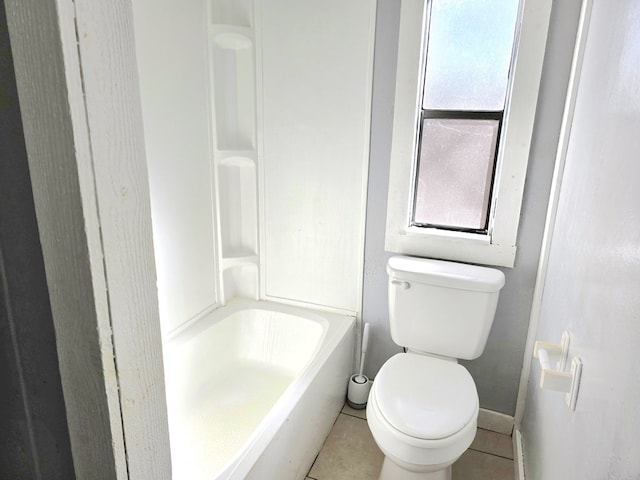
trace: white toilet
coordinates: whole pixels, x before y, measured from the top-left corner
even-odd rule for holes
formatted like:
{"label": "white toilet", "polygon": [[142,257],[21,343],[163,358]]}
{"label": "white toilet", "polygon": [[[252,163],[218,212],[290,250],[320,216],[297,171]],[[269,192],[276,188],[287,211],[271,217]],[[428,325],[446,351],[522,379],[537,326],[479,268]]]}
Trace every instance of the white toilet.
{"label": "white toilet", "polygon": [[391,336],[395,343],[406,348],[406,353],[396,354],[383,365],[373,383],[366,410],[368,425],[377,444],[385,455],[380,480],[451,480],[451,466],[471,444],[476,434],[479,405],[476,387],[470,374],[456,359],[475,359],[483,352],[493,320],[500,290],[504,284],[504,274],[497,269],[419,258],[396,256],[389,259],[387,269]]}

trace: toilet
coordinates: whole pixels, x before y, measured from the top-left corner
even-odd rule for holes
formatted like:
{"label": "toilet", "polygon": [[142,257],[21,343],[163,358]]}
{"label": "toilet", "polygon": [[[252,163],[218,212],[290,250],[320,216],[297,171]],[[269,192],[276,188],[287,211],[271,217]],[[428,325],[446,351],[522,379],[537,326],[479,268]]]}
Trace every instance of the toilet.
{"label": "toilet", "polygon": [[367,404],[367,421],[374,439],[385,456],[379,480],[451,480],[451,466],[471,444],[476,433],[479,404],[476,387],[469,373],[456,359],[474,359],[482,355],[494,317],[500,289],[504,286],[504,274],[497,269],[435,260],[394,255],[387,264],[390,328],[393,342],[405,348],[405,352],[394,355],[381,368],[372,385]]}

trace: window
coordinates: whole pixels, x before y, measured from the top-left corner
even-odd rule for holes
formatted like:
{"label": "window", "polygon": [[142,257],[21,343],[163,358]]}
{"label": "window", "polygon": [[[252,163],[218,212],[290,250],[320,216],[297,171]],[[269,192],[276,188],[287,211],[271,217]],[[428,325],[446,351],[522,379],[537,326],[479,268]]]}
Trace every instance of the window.
{"label": "window", "polygon": [[551,1],[523,2],[522,9],[518,0],[406,0],[402,2],[392,153],[387,216],[386,249],[394,252],[492,265],[513,266],[516,249],[515,243],[548,24]]}

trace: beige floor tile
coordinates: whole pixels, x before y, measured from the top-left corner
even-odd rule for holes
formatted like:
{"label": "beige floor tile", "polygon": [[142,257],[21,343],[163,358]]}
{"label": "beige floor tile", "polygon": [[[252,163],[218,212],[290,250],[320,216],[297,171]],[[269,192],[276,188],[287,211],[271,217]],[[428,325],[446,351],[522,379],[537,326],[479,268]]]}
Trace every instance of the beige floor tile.
{"label": "beige floor tile", "polygon": [[346,402],[342,410],[342,413],[349,415],[351,415],[362,419],[366,419],[366,409],[362,409],[358,410],[353,408],[348,405]]}
{"label": "beige floor tile", "polygon": [[317,480],[377,480],[383,459],[383,455],[375,443],[365,420],[350,415],[340,414],[308,475],[310,477]]}
{"label": "beige floor tile", "polygon": [[511,436],[501,434],[487,430],[482,429],[478,429],[475,439],[470,448],[478,451],[513,459],[513,446]]}
{"label": "beige floor tile", "polygon": [[467,450],[458,461],[453,464],[453,471],[452,480],[514,480],[514,471],[513,460],[473,450]]}

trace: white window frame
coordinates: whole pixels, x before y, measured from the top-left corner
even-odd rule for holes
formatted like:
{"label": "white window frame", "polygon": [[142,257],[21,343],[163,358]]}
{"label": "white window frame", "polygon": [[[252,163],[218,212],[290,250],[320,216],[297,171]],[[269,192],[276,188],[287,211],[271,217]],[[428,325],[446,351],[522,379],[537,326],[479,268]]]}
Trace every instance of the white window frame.
{"label": "white window frame", "polygon": [[418,141],[418,124],[420,116],[423,76],[422,65],[427,0],[402,0],[400,22],[399,45],[396,80],[395,107],[389,183],[385,250],[395,253],[498,266],[513,267],[515,260],[517,234],[538,94],[547,36],[552,0],[523,0],[521,7],[520,36],[513,62],[495,178],[491,215],[488,234],[478,234],[410,226]]}

